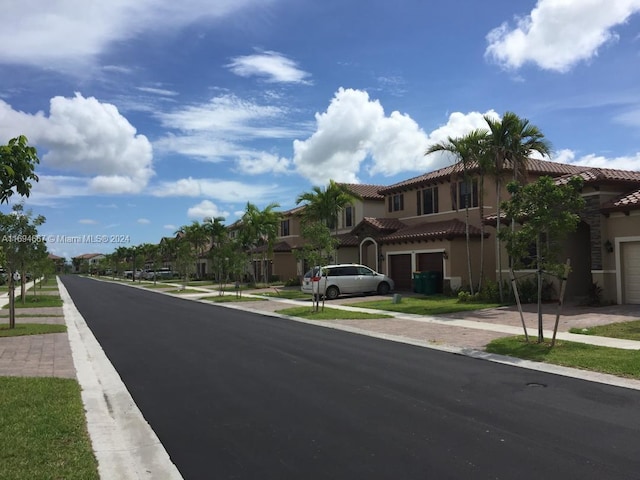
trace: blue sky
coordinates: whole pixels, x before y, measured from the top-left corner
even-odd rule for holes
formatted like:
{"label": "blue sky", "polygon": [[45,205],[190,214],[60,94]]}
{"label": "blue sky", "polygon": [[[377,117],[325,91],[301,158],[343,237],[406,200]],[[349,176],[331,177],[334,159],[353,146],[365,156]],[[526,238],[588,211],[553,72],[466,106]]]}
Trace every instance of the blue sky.
{"label": "blue sky", "polygon": [[[432,144],[483,126],[483,116],[513,111],[539,127],[554,146],[552,161],[626,169],[640,169],[640,0],[511,0],[427,2],[421,0],[367,1],[321,0],[114,0],[109,2],[0,0],[5,21],[0,32],[0,142],[24,133],[39,152],[39,180],[25,206],[48,219],[41,232],[53,236],[109,235],[135,244],[158,241],[182,226],[209,216],[224,216],[228,225],[240,217],[248,200],[261,208],[274,201],[284,210],[294,207],[297,195],[329,180],[388,185],[450,164],[450,157],[422,154]],[[114,251],[121,243],[49,243],[49,251],[68,258],[83,253]]]}

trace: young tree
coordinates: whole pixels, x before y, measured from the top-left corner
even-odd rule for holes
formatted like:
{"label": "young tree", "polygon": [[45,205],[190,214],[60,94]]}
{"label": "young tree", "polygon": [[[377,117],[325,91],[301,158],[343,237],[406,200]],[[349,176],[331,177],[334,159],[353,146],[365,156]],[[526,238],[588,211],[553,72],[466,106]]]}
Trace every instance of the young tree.
{"label": "young tree", "polygon": [[568,234],[576,229],[579,221],[579,213],[584,207],[584,200],[580,194],[583,182],[580,177],[574,177],[568,181],[566,185],[557,186],[551,177],[543,176],[533,183],[522,186],[516,182],[508,183],[508,190],[512,197],[502,205],[507,218],[519,223],[521,227],[515,230],[504,229],[500,232],[501,238],[506,242],[507,250],[513,261],[513,268],[521,267],[531,260],[531,248],[534,247],[533,265],[537,271],[538,289],[538,343],[544,342],[541,307],[543,274],[548,273],[560,277],[564,275],[565,264],[558,260],[563,241]]}
{"label": "young tree", "polygon": [[31,211],[25,212],[22,204],[15,204],[12,213],[7,215],[0,213],[0,251],[8,276],[9,314],[9,328],[15,328],[15,283],[19,274],[21,281],[25,276],[25,266],[32,260],[40,255],[40,251],[44,249],[42,238],[38,236],[37,227],[45,223],[45,217],[40,215],[34,218]]}
{"label": "young tree", "polygon": [[32,185],[31,181],[38,181],[38,176],[34,173],[35,167],[39,162],[36,149],[28,145],[28,139],[23,135],[10,140],[7,145],[0,146],[0,204],[7,203],[15,190],[19,195],[29,197]]}
{"label": "young tree", "polygon": [[[337,247],[338,239],[331,235],[330,229],[322,222],[317,221],[313,222],[307,222],[302,225],[301,233],[306,242],[302,247],[296,250],[295,255],[298,260],[302,260],[313,268],[317,266],[323,266],[330,263],[329,259]],[[319,301],[321,296],[319,287],[319,291],[313,295],[313,307],[314,311],[319,311]]]}

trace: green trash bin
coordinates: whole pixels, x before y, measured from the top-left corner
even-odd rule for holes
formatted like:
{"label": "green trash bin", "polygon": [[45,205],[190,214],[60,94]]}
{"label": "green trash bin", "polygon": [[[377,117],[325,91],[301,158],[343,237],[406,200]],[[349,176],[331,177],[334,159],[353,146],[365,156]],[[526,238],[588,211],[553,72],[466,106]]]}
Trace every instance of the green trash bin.
{"label": "green trash bin", "polygon": [[413,272],[413,277],[412,281],[413,285],[413,292],[416,293],[424,293],[424,277],[422,276],[422,272]]}
{"label": "green trash bin", "polygon": [[440,273],[435,271],[428,271],[424,272],[421,272],[423,289],[423,293],[427,295],[433,295],[438,293],[438,284]]}

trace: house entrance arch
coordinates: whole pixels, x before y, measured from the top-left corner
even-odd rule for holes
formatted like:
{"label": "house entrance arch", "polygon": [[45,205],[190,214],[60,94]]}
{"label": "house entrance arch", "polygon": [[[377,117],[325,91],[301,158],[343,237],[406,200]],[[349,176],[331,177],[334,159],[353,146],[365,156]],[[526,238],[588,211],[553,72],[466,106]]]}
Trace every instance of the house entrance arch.
{"label": "house entrance arch", "polygon": [[359,255],[360,263],[369,267],[377,271],[381,271],[380,251],[379,246],[375,239],[371,237],[366,237],[359,243]]}

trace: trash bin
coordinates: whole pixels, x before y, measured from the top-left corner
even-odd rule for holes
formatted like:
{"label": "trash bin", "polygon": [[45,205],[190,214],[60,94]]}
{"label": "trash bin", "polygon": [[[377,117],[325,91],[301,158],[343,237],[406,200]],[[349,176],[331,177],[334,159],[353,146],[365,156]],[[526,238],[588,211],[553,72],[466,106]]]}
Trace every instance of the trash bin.
{"label": "trash bin", "polygon": [[424,277],[422,276],[422,272],[413,272],[413,277],[412,281],[413,285],[413,292],[416,293],[424,293]]}
{"label": "trash bin", "polygon": [[441,273],[436,271],[428,271],[420,273],[423,277],[422,282],[424,286],[424,290],[423,293],[427,295],[433,295],[440,292],[439,286],[441,275]]}

